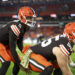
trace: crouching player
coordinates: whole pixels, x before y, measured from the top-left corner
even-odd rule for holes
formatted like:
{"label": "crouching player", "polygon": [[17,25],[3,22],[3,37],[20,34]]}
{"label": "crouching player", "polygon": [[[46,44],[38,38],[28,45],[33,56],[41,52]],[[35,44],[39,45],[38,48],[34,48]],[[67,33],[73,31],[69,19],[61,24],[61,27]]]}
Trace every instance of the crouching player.
{"label": "crouching player", "polygon": [[[2,52],[6,52],[8,53],[9,49],[10,50],[10,54],[11,53],[13,57],[11,57],[15,60],[14,67],[12,73],[13,75],[17,75],[19,71],[20,59],[19,61],[18,55],[16,51],[16,44],[21,52],[23,48],[23,39],[24,35],[26,32],[27,31],[31,28],[35,28],[36,26],[36,14],[33,8],[25,6],[23,7],[21,7],[18,12],[18,20],[15,20],[8,23],[6,25],[2,25],[2,27],[0,27],[0,53],[2,53],[3,54]],[[4,62],[3,60],[2,65],[0,68],[0,75],[5,75],[10,65],[10,62],[6,61]],[[8,56],[6,56],[6,53],[4,53],[4,55],[3,57],[8,58],[8,57],[11,58]]]}
{"label": "crouching player", "polygon": [[[53,38],[49,38],[48,40],[45,40],[41,43],[37,45],[31,47],[26,51],[22,61],[21,62],[22,66],[25,68],[29,67],[31,69],[34,71],[36,71],[40,72],[40,75],[51,75],[51,74],[53,70],[53,68],[57,68],[55,67],[57,66],[53,66],[58,64],[59,67],[57,67],[59,69],[55,69],[54,74],[55,75],[63,75],[61,74],[66,75],[73,75],[70,69],[69,64],[70,57],[69,56],[71,55],[72,51],[72,46],[75,42],[75,23],[70,23],[66,25],[64,31],[63,35],[58,35]],[[58,63],[53,64],[54,62],[55,61]],[[27,62],[30,64],[27,65]],[[29,59],[29,62],[28,61]]]}
{"label": "crouching player", "polygon": [[[74,42],[75,38],[75,25],[74,27],[75,23],[70,23],[66,25],[65,28],[64,33],[65,34],[56,36],[53,38],[49,38],[48,40],[44,40],[43,42],[37,45],[31,47],[27,47],[27,45],[23,50],[24,54],[23,59],[22,59],[20,64],[21,64],[20,68],[24,71],[26,72],[30,69],[36,72],[40,72],[40,75],[51,75],[52,71],[53,72],[53,75],[63,75],[61,74],[66,75],[73,75],[70,69],[69,64],[69,58],[70,60],[69,56],[71,55],[72,51],[72,46]],[[1,54],[3,53],[0,53],[0,56],[2,56],[3,59],[7,61],[14,61],[13,62],[15,61],[13,60],[11,55],[10,52],[7,52],[7,54],[9,57],[9,59],[7,60],[7,57],[5,57],[2,55]],[[53,68],[55,68],[54,73],[53,70]]]}
{"label": "crouching player", "polygon": [[[52,63],[48,62],[47,59],[40,55],[40,54],[36,54],[29,50],[28,50],[32,46],[28,45],[23,48],[22,53],[23,53],[23,57],[22,60],[21,59],[19,55],[19,58],[21,60],[21,64],[22,66],[20,66],[20,67],[23,71],[27,72],[27,73],[30,72],[30,70],[33,70],[34,72],[42,72],[46,67],[50,66],[50,69],[49,69],[50,70],[49,73],[51,73],[53,71],[53,66],[55,68],[54,75],[62,75],[62,73],[56,61],[52,62]],[[11,54],[10,50],[2,50],[2,51],[0,51],[0,60],[1,62],[5,62],[5,61],[11,61],[15,63],[15,60],[13,59],[13,56]],[[37,59],[34,61],[34,59]],[[2,44],[0,44],[1,46]],[[39,58],[41,58],[40,60]],[[27,69],[28,67],[29,69]],[[29,69],[31,69],[29,70]],[[25,69],[26,68],[26,69]],[[28,70],[29,70],[29,71]]]}

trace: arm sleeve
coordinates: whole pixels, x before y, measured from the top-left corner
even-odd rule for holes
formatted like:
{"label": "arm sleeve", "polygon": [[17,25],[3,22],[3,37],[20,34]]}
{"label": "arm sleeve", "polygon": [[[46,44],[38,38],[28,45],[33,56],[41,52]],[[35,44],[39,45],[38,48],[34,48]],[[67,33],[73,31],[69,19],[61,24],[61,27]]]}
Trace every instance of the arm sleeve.
{"label": "arm sleeve", "polygon": [[20,37],[17,41],[17,45],[20,50],[21,52],[23,48],[23,37]]}
{"label": "arm sleeve", "polygon": [[60,45],[59,45],[62,51],[67,55],[67,54],[70,55],[72,50],[72,47],[70,43],[67,38],[63,38],[60,40],[62,40]]}
{"label": "arm sleeve", "polygon": [[16,47],[17,37],[12,31],[11,29],[9,32],[9,44],[11,53],[16,63],[19,64],[20,62],[18,55],[16,51]]}

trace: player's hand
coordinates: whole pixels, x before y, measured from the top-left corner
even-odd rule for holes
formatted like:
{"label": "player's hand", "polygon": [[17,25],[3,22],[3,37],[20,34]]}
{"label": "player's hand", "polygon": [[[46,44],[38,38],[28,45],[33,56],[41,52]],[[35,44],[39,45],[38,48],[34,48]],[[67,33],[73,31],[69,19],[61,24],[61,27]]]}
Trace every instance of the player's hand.
{"label": "player's hand", "polygon": [[25,68],[20,64],[19,66],[21,70],[27,73],[31,73],[30,69],[26,68]]}
{"label": "player's hand", "polygon": [[70,65],[71,67],[75,67],[75,63],[73,62],[71,62]]}

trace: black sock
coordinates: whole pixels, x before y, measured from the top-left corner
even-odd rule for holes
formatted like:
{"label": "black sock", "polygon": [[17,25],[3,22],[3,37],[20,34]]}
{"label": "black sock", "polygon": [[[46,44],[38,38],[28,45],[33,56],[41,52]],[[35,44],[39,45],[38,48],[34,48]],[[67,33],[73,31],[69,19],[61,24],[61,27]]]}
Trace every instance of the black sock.
{"label": "black sock", "polygon": [[14,63],[13,72],[12,71],[13,75],[17,75],[19,71],[20,67],[19,69],[19,65],[16,64],[18,63]]}
{"label": "black sock", "polygon": [[60,68],[56,69],[55,69],[53,73],[53,75],[62,75],[62,72]]}
{"label": "black sock", "polygon": [[53,71],[53,67],[51,66],[48,67],[44,69],[46,70],[44,70],[39,74],[42,75],[51,75],[52,71]]}
{"label": "black sock", "polygon": [[5,75],[10,65],[10,62],[6,61],[3,63],[2,62],[2,67],[0,69],[0,75]]}

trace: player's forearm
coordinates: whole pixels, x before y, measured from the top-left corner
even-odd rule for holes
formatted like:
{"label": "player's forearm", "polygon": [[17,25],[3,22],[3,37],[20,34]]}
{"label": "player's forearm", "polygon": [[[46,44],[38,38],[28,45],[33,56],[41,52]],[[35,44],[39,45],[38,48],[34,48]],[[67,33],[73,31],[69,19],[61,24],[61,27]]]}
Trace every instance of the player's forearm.
{"label": "player's forearm", "polygon": [[59,65],[61,70],[63,74],[64,75],[73,75],[68,65],[69,64],[65,65],[67,64],[62,64],[64,65]]}
{"label": "player's forearm", "polygon": [[65,75],[73,75],[71,71],[67,72],[69,71],[66,72],[66,71],[62,74]]}
{"label": "player's forearm", "polygon": [[73,75],[71,71],[69,66],[68,61],[64,60],[66,61],[61,61],[64,63],[60,64],[60,67],[64,75]]}
{"label": "player's forearm", "polygon": [[11,52],[16,63],[19,64],[20,62],[20,60],[19,59],[16,51],[12,52]]}
{"label": "player's forearm", "polygon": [[20,61],[17,54],[16,49],[16,44],[12,43],[14,44],[10,44],[10,50],[13,57],[15,61],[15,62],[19,64],[20,62]]}
{"label": "player's forearm", "polygon": [[17,43],[18,47],[20,50],[21,52],[23,48],[23,41],[18,41]]}
{"label": "player's forearm", "polygon": [[63,64],[59,63],[60,68],[63,73],[63,75],[73,75],[71,71],[69,66],[68,61],[64,60],[65,61],[61,60],[63,63],[61,63]]}
{"label": "player's forearm", "polygon": [[22,51],[23,47],[23,37],[20,37],[17,41],[18,48]]}
{"label": "player's forearm", "polygon": [[[10,35],[9,39],[10,51],[11,51],[11,53],[16,63],[18,63],[19,64],[20,63],[20,60],[19,59],[16,51],[16,37],[14,35],[13,36]],[[13,36],[14,36],[14,37]]]}
{"label": "player's forearm", "polygon": [[68,61],[69,65],[72,61],[70,57],[69,55]]}
{"label": "player's forearm", "polygon": [[[68,57],[61,52],[60,48],[55,48],[55,50],[53,52],[56,56],[58,64],[60,68],[64,75],[73,75],[68,64]],[[58,53],[57,51],[58,49]],[[61,61],[61,59],[62,59],[62,60]]]}

